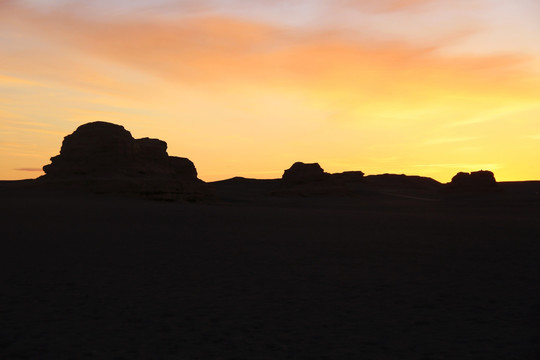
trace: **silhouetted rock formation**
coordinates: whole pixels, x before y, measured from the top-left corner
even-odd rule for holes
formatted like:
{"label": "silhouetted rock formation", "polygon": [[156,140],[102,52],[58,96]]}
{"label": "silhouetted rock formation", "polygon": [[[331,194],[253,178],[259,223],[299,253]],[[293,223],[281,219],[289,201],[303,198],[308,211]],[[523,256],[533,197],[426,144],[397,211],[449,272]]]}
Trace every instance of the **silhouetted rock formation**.
{"label": "silhouetted rock formation", "polygon": [[493,173],[494,172],[482,170],[470,173],[460,172],[454,176],[446,188],[448,191],[455,192],[492,192],[500,190]]}
{"label": "silhouetted rock formation", "polygon": [[285,170],[282,179],[284,184],[289,185],[296,185],[322,181],[328,178],[329,174],[324,172],[318,163],[309,163],[295,162],[289,169]]}
{"label": "silhouetted rock formation", "polygon": [[81,126],[73,133],[65,137],[59,154],[51,159],[52,163],[43,167],[45,174],[42,179],[49,181],[59,181],[75,183],[99,192],[128,193],[134,193],[154,198],[173,199],[181,199],[185,198],[194,199],[208,194],[207,186],[203,181],[197,178],[197,172],[193,163],[187,158],[174,157],[167,154],[167,144],[163,140],[146,138],[134,139],[129,131],[125,130],[122,126],[105,122],[93,122]]}
{"label": "silhouetted rock formation", "polygon": [[284,171],[280,185],[273,193],[275,195],[309,196],[314,195],[343,195],[350,192],[345,183],[337,181],[331,174],[325,172],[318,163],[308,163],[296,162],[288,169]]}

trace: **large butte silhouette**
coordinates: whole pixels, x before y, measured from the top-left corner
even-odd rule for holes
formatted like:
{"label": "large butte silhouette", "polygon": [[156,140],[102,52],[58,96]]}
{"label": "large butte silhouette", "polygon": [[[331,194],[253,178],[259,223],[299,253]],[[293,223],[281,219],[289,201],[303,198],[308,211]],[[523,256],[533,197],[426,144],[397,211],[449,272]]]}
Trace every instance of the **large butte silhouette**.
{"label": "large butte silhouette", "polygon": [[107,193],[133,194],[151,198],[176,200],[180,199],[195,200],[207,196],[209,192],[207,185],[197,177],[197,172],[193,162],[186,158],[169,156],[167,152],[167,143],[161,140],[148,138],[134,139],[130,132],[122,126],[106,122],[92,122],[80,126],[71,134],[64,138],[59,155],[51,157],[51,163],[43,167],[45,174],[41,179],[51,183],[61,183],[66,186]]}

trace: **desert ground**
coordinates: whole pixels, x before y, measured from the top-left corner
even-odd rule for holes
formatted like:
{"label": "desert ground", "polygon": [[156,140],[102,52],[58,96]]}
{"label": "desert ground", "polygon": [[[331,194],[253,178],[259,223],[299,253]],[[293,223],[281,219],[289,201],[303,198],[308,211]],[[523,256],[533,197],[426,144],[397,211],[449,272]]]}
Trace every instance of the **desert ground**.
{"label": "desert ground", "polygon": [[354,196],[262,197],[258,191],[273,182],[253,182],[242,187],[234,182],[215,183],[216,199],[191,203],[155,201],[111,195],[95,195],[35,187],[29,182],[0,182],[0,218],[1,230],[0,267],[0,359],[455,359],[540,359],[540,202],[537,183],[506,183],[505,194],[447,199],[396,193],[359,193]]}

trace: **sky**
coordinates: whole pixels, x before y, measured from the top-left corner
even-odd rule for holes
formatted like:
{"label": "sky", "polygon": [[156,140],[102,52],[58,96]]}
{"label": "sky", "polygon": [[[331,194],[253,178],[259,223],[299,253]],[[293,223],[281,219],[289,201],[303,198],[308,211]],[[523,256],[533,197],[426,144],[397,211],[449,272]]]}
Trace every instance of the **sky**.
{"label": "sky", "polygon": [[124,126],[135,138],[150,137],[167,141],[169,155],[187,157],[195,163],[200,178],[208,182],[238,176],[254,178],[277,178],[296,161],[317,162],[328,172],[360,170],[367,174],[391,173],[428,176],[447,183],[458,171],[492,170],[499,181],[540,179],[540,0],[525,0],[167,0],[0,0],[0,180],[34,178],[43,174],[41,167],[59,152],[63,137],[89,121],[107,121]]}

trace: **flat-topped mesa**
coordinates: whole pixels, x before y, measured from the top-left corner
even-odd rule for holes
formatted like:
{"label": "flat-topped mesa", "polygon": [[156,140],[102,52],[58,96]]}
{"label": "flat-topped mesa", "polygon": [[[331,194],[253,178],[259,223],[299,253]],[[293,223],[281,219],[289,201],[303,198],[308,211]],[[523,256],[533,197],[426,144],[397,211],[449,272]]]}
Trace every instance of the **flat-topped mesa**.
{"label": "flat-topped mesa", "polygon": [[470,173],[460,172],[453,177],[450,183],[445,186],[447,190],[455,192],[465,192],[469,193],[484,192],[492,192],[501,191],[495,179],[493,172],[489,171],[482,170]]}
{"label": "flat-topped mesa", "polygon": [[148,138],[134,139],[129,131],[122,126],[106,122],[94,122],[82,125],[74,132],[64,138],[59,155],[51,158],[51,163],[43,167],[45,174],[42,178],[47,181],[64,181],[84,184],[98,191],[109,192],[132,192],[142,194],[149,194],[153,197],[177,197],[182,198],[189,194],[195,195],[207,192],[205,183],[197,178],[197,172],[193,162],[186,158],[174,157],[167,154],[167,143],[161,140]]}

